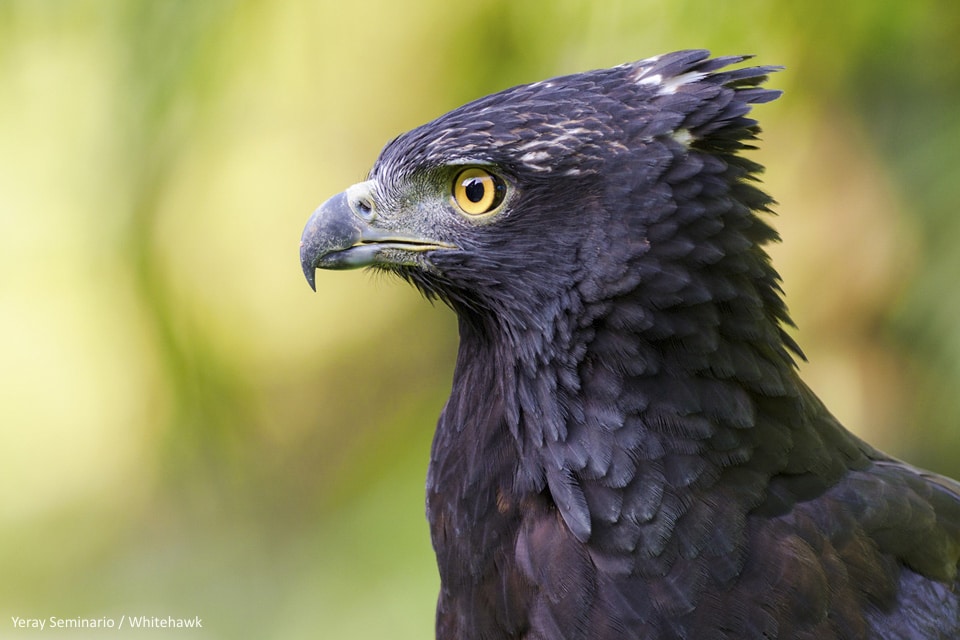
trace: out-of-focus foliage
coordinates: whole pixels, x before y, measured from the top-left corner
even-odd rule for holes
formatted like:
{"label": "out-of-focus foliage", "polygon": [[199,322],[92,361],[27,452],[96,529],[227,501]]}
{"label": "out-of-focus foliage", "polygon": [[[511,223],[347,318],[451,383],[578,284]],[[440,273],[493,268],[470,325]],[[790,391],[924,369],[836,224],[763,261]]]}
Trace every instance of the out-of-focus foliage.
{"label": "out-of-focus foliage", "polygon": [[483,1],[454,5],[437,0],[336,3],[246,1],[6,0],[0,4],[0,464],[0,635],[10,636],[9,617],[202,616],[205,638],[429,638],[437,581],[422,511],[422,488],[433,425],[448,390],[457,337],[453,317],[397,282],[360,273],[318,274],[319,295],[312,295],[299,272],[297,244],[302,224],[317,203],[363,177],[381,145],[393,136],[474,97],[514,84],[689,47],[758,54],[760,62],[787,66],[770,83],[788,91],[782,100],[756,109],[766,131],[757,158],[768,166],[766,186],[780,202],[777,225],[786,240],[774,254],[808,356],[803,375],[848,426],[894,454],[960,476],[960,214],[960,4],[953,2],[769,2]]}

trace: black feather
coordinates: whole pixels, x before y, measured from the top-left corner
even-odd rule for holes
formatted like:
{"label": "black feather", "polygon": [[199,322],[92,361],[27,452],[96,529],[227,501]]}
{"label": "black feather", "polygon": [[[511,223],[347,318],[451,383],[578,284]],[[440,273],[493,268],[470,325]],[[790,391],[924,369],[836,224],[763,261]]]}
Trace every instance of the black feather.
{"label": "black feather", "polygon": [[[369,176],[376,188],[378,223],[391,233],[427,232],[452,246],[406,261],[377,263],[453,306],[460,320],[461,343],[451,396],[437,426],[428,481],[428,514],[442,582],[437,614],[439,639],[766,638],[960,638],[960,485],[885,457],[843,429],[799,378],[793,359],[804,356],[784,329],[790,322],[777,275],[763,246],[778,239],[765,217],[773,201],[755,185],[762,167],[742,156],[760,132],[750,108],[780,95],[760,86],[777,67],[733,67],[747,57],[710,58],[706,51],[682,51],[634,63],[509,89],[469,104],[388,143]],[[501,209],[476,224],[451,210],[448,194],[432,201],[426,184],[462,165],[482,165],[501,175],[511,191]]]}

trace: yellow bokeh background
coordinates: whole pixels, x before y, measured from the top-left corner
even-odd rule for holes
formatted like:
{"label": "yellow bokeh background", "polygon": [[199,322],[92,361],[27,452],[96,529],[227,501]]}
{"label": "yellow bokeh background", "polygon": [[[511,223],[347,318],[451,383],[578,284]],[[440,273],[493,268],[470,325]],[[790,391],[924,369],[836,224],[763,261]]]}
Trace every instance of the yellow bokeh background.
{"label": "yellow bokeh background", "polygon": [[[362,178],[387,140],[475,97],[522,82],[620,63],[679,48],[711,48],[716,54],[756,53],[760,63],[787,66],[769,82],[786,96],[755,111],[765,131],[755,158],[768,166],[764,185],[775,196],[784,243],[772,249],[808,360],[803,376],[845,424],[890,453],[955,476],[960,475],[960,140],[960,5],[944,1],[795,4],[770,2],[483,1],[454,6],[437,0],[336,3],[256,0],[0,0],[0,537],[0,638],[31,635],[7,622],[17,617],[201,616],[197,638],[431,638],[437,578],[423,513],[423,487],[433,426],[448,392],[457,337],[453,316],[397,281],[360,272],[318,274],[316,295],[304,283],[297,258],[300,229],[316,204]],[[60,630],[56,637],[103,637],[101,632]],[[128,633],[130,637],[184,635],[157,630]]]}

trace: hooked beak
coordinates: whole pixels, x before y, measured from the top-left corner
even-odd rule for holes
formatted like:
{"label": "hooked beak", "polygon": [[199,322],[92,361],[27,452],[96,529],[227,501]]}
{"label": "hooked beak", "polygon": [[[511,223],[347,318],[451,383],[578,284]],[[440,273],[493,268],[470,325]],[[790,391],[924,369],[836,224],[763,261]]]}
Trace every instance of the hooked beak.
{"label": "hooked beak", "polygon": [[379,264],[390,265],[417,264],[412,258],[417,254],[433,250],[455,248],[453,245],[398,231],[382,229],[374,225],[379,217],[365,199],[356,195],[368,187],[367,183],[362,183],[332,197],[315,210],[303,230],[300,246],[301,265],[305,276],[312,289],[316,290],[315,283],[315,272],[316,268],[333,269],[350,269]]}

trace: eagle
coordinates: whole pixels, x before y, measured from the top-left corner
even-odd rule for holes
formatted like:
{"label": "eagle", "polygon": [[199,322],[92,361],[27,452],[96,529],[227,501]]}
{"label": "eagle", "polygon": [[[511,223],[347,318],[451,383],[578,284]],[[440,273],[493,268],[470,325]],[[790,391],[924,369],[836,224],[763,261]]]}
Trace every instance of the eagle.
{"label": "eagle", "polygon": [[784,328],[791,325],[778,276],[764,247],[778,238],[767,219],[774,201],[758,186],[762,167],[745,157],[760,131],[750,109],[781,94],[762,85],[777,67],[744,65],[749,56],[713,57],[697,49],[523,85],[483,97],[399,136],[385,146],[366,179],[321,204],[306,223],[299,250],[303,271],[313,288],[316,270],[368,267],[395,274],[456,312],[460,339],[451,393],[436,426],[428,472],[426,510],[441,581],[435,631],[440,640],[762,639],[960,639],[960,484],[889,457],[847,431],[798,376],[801,349]]}

